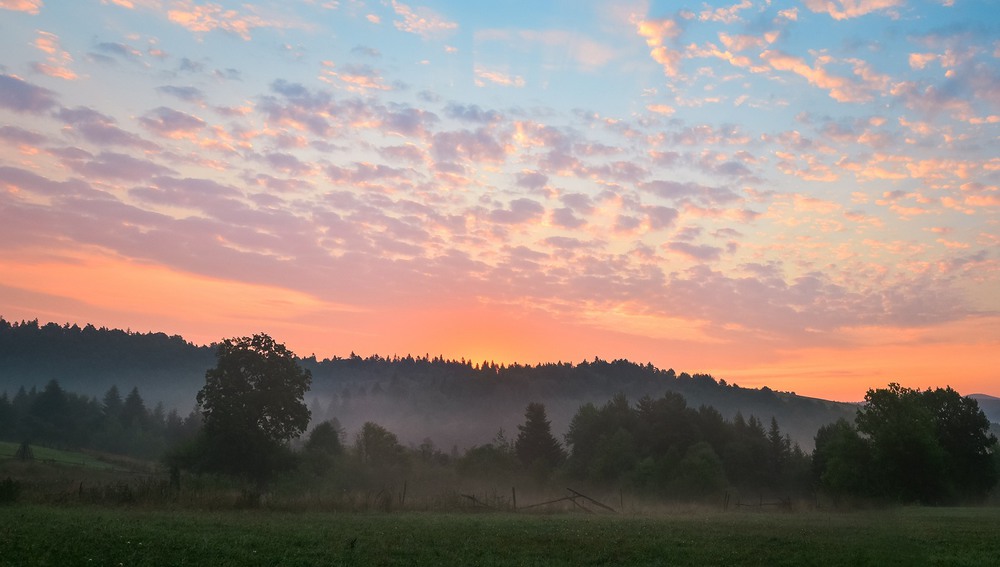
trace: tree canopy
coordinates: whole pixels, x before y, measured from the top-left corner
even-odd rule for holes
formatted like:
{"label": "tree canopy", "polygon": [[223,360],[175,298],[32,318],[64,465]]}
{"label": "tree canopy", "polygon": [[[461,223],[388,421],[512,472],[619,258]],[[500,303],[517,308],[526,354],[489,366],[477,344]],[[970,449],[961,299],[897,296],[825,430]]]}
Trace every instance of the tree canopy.
{"label": "tree canopy", "polygon": [[869,390],[855,420],[855,427],[844,421],[822,427],[817,434],[814,456],[814,470],[821,487],[832,494],[870,497],[894,501],[940,504],[982,500],[997,482],[998,473],[994,456],[998,440],[989,432],[990,424],[974,399],[962,396],[949,387],[918,391],[893,383],[886,388]]}
{"label": "tree canopy", "polygon": [[195,464],[203,470],[242,476],[263,483],[274,472],[287,466],[290,457],[285,443],[305,432],[309,424],[310,412],[302,399],[311,382],[311,373],[301,368],[292,352],[266,334],[258,334],[251,337],[226,339],[218,346],[217,365],[206,372],[206,383],[196,397],[203,419],[203,430]]}

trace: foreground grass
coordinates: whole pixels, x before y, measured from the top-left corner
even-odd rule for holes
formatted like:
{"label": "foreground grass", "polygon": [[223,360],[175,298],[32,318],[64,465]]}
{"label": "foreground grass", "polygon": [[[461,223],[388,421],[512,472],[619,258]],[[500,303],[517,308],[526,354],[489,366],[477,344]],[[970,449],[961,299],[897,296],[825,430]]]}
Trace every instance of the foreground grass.
{"label": "foreground grass", "polygon": [[211,512],[110,508],[15,505],[0,508],[0,565],[489,565],[1000,565],[1000,546],[997,542],[1000,508],[958,509],[911,508],[869,512],[837,513],[805,512],[798,513],[706,512],[637,517],[572,515],[399,513],[395,514],[333,514],[256,511]]}

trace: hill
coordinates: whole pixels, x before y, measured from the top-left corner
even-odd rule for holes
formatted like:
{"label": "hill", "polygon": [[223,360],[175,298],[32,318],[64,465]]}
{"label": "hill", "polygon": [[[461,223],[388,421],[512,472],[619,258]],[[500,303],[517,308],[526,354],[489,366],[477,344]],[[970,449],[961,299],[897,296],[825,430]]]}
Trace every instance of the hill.
{"label": "hill", "polygon": [[1000,424],[1000,398],[983,394],[973,394],[968,397],[975,399],[987,417],[991,422]]}
{"label": "hill", "polygon": [[[619,392],[634,402],[645,396],[659,397],[669,390],[683,395],[690,406],[711,405],[730,418],[739,412],[746,417],[755,415],[767,424],[773,416],[787,434],[809,451],[817,428],[841,417],[853,418],[856,406],[766,389],[749,389],[719,381],[706,374],[687,374],[622,360],[543,364],[532,366],[449,360],[439,357],[352,357],[301,361],[313,374],[312,390],[306,395],[315,421],[336,417],[351,434],[366,421],[375,421],[398,434],[403,442],[416,445],[429,438],[442,448],[467,447],[489,442],[502,426],[510,435],[523,420],[525,406],[532,401],[545,403],[555,433],[564,433],[574,413],[585,403],[602,404]],[[54,378],[67,390],[99,398],[114,384],[124,391],[138,386],[148,403],[160,402],[185,414],[193,407],[196,394],[204,382],[204,372],[215,364],[214,347],[193,345],[179,336],[50,323],[41,326],[37,321],[11,323],[0,318],[0,390],[11,394],[19,388],[40,388]]]}

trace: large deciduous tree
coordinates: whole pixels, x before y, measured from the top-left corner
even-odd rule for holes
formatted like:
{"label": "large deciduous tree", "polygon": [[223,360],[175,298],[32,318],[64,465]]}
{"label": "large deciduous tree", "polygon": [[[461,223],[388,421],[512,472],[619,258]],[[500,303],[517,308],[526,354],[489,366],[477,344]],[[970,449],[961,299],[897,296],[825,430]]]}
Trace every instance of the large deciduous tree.
{"label": "large deciduous tree", "polygon": [[843,421],[821,429],[817,435],[814,456],[814,470],[822,487],[832,494],[866,496],[898,501],[937,504],[982,500],[997,482],[998,474],[994,453],[997,449],[997,440],[989,431],[989,422],[974,399],[963,397],[951,388],[920,391],[891,384],[886,388],[869,390],[856,418],[856,428]]}
{"label": "large deciduous tree", "polygon": [[226,339],[218,346],[216,366],[206,372],[206,383],[196,397],[203,419],[203,429],[195,460],[196,467],[206,471],[223,473],[246,478],[262,484],[275,472],[290,465],[292,457],[286,443],[306,431],[311,414],[302,400],[311,383],[311,373],[301,368],[292,352],[266,334],[258,334],[251,337]]}

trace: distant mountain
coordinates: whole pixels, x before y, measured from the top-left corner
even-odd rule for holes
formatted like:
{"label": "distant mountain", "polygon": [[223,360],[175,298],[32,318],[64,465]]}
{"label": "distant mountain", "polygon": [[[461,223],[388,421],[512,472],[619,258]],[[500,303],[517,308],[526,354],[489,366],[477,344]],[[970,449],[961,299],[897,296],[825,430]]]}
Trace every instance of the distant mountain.
{"label": "distant mountain", "polygon": [[987,417],[991,422],[1000,424],[1000,398],[983,394],[973,394],[968,397],[975,399]]}
{"label": "distant mountain", "polygon": [[[528,402],[544,402],[555,433],[562,435],[580,406],[589,402],[599,406],[621,392],[634,402],[645,396],[658,397],[669,391],[681,393],[690,406],[711,405],[726,417],[755,415],[768,426],[773,416],[781,428],[808,451],[818,427],[842,417],[852,420],[858,406],[774,391],[768,388],[750,389],[724,383],[704,374],[691,375],[622,360],[608,361],[597,359],[576,364],[501,365],[425,357],[352,357],[318,360],[312,357],[300,360],[313,374],[313,386],[306,399],[316,421],[336,417],[351,435],[366,421],[374,421],[394,432],[406,443],[419,444],[427,437],[443,449],[489,443],[501,427],[509,438],[515,436]],[[55,378],[66,390],[100,398],[114,384],[123,392],[137,386],[148,405],[160,402],[185,414],[194,407],[196,394],[203,384],[205,371],[215,365],[214,347],[193,345],[180,337],[156,333],[139,334],[115,329],[49,324],[39,325],[37,321],[11,323],[0,318],[0,390],[12,395],[19,387],[40,388]]]}

